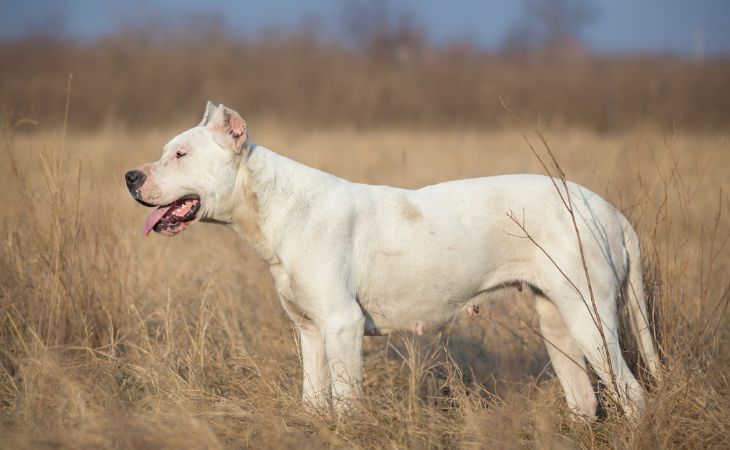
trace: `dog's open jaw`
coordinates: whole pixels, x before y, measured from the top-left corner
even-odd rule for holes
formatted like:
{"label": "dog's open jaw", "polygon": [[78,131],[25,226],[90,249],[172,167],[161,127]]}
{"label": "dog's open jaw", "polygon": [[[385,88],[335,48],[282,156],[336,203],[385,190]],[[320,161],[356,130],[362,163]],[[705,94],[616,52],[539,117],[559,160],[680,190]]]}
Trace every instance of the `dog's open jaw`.
{"label": "dog's open jaw", "polygon": [[153,229],[156,232],[170,236],[177,234],[186,228],[194,222],[200,209],[200,199],[198,195],[192,194],[183,197],[167,205],[160,206],[149,215],[146,221],[143,232],[146,237]]}

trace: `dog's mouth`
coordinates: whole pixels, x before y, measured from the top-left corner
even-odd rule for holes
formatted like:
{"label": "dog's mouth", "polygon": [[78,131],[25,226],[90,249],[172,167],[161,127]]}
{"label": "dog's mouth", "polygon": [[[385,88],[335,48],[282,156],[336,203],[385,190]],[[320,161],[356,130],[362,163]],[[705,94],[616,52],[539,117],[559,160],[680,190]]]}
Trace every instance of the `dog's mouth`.
{"label": "dog's mouth", "polygon": [[200,209],[200,197],[194,193],[183,197],[167,205],[160,206],[149,215],[144,226],[144,235],[146,236],[153,230],[156,232],[170,236],[177,234],[186,228],[194,222]]}

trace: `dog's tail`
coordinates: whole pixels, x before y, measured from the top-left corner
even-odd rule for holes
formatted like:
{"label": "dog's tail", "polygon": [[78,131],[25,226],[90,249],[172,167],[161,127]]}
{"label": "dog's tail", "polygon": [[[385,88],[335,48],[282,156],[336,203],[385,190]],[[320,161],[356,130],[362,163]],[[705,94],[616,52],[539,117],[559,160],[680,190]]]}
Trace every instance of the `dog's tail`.
{"label": "dog's tail", "polygon": [[641,254],[638,236],[628,221],[624,219],[623,230],[629,270],[626,284],[625,297],[632,331],[637,342],[639,352],[648,370],[655,379],[660,378],[660,361],[655,347],[648,315],[642,268]]}

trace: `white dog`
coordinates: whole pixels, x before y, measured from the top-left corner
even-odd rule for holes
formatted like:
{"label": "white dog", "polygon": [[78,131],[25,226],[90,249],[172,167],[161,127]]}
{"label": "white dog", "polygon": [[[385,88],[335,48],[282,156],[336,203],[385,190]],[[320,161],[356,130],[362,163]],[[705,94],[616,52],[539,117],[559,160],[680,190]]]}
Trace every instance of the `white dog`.
{"label": "white dog", "polygon": [[353,183],[287,159],[249,140],[246,123],[235,111],[208,103],[202,123],[172,139],[164,148],[161,159],[126,173],[126,182],[133,197],[142,204],[155,207],[143,229],[173,236],[198,220],[225,224],[248,242],[269,265],[282,305],[299,330],[303,363],[303,400],[319,408],[332,401],[337,410],[347,406],[347,400],[361,395],[363,335],[382,335],[402,329],[418,332],[437,326],[460,313],[473,314],[485,295],[498,289],[526,288],[535,298],[541,333],[570,408],[577,413],[593,417],[598,403],[586,370],[586,358],[627,414],[637,416],[645,403],[643,390],[628,368],[620,350],[617,329],[617,299],[625,289],[633,332],[648,370],[656,376],[659,365],[648,323],[637,234],[624,216],[598,195],[576,184],[567,184],[584,252],[585,270],[573,222],[564,202],[567,197],[563,183],[540,175],[510,175],[453,181],[411,190]]}

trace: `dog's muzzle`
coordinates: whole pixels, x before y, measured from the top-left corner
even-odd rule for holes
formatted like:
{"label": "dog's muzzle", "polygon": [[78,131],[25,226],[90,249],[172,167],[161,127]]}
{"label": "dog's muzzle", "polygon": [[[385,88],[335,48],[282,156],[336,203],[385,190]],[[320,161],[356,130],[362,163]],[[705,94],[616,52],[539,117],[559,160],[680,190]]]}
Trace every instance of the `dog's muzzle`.
{"label": "dog's muzzle", "polygon": [[126,172],[125,177],[126,182],[127,186],[130,191],[138,190],[140,186],[145,182],[146,176],[142,171],[136,169]]}
{"label": "dog's muzzle", "polygon": [[154,206],[142,200],[140,193],[140,188],[144,183],[147,177],[145,173],[139,170],[135,169],[129,171],[125,173],[125,178],[126,184],[130,193],[134,199],[145,206],[149,207]]}

